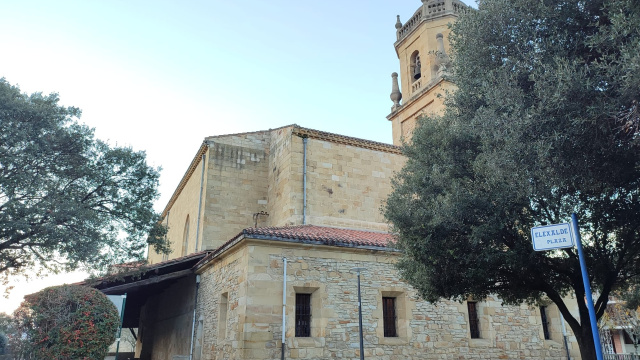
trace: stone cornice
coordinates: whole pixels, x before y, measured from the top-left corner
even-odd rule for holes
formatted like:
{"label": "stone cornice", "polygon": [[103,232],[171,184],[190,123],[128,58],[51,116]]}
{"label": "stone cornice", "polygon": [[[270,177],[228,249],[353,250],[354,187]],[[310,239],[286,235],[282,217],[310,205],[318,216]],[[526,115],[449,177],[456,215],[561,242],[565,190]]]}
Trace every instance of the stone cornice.
{"label": "stone cornice", "polygon": [[357,138],[321,131],[305,128],[294,125],[293,134],[301,137],[305,137],[332,142],[340,144],[363,148],[395,154],[401,155],[402,153],[400,147],[394,145]]}
{"label": "stone cornice", "polygon": [[407,103],[404,103],[398,107],[388,115],[385,117],[390,121],[397,115],[402,112],[408,108],[407,104],[416,101],[433,90],[437,87],[442,85],[445,82],[449,82],[447,83],[453,84],[453,83],[441,77],[438,77],[434,79],[422,89],[412,95],[409,99]]}

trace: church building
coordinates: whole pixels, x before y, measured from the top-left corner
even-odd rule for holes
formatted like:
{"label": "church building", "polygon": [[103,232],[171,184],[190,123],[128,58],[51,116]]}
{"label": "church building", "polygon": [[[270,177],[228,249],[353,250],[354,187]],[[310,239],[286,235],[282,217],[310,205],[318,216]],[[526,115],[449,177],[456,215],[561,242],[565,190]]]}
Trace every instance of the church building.
{"label": "church building", "polygon": [[[579,357],[577,345],[570,333],[565,339],[561,317],[555,306],[503,306],[497,297],[428,303],[420,298],[415,290],[401,279],[394,265],[400,255],[380,210],[392,189],[391,178],[406,162],[399,146],[403,138],[409,138],[419,116],[444,110],[442,95],[456,87],[443,78],[448,69],[448,25],[469,8],[458,0],[423,0],[416,11],[404,24],[397,18],[395,49],[399,59],[400,75],[392,73],[391,111],[388,116],[394,137],[392,145],[292,125],[246,133],[206,137],[162,213],[173,252],[166,256],[149,250],[148,264],[131,273],[86,283],[108,294],[127,294],[123,327],[137,329],[134,358],[147,360],[226,359],[383,359],[563,359]],[[361,304],[362,328],[358,321]],[[360,351],[360,329],[363,343]]]}

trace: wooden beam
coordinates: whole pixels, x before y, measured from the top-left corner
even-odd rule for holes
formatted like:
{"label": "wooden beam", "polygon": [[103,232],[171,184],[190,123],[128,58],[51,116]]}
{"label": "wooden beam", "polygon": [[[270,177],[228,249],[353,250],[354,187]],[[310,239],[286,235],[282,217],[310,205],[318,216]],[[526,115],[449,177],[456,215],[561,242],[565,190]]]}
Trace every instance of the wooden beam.
{"label": "wooden beam", "polygon": [[106,288],[100,289],[100,291],[106,294],[110,294],[119,293],[132,289],[143,287],[149,285],[156,284],[165,281],[180,278],[194,273],[190,268],[185,270],[179,271],[176,272],[154,277],[129,283]]}

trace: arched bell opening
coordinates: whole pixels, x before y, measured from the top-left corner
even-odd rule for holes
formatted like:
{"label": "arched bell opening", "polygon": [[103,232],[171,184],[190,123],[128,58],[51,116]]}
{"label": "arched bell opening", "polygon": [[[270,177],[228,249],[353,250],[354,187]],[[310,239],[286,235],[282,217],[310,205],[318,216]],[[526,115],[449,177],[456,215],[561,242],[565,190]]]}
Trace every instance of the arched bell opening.
{"label": "arched bell opening", "polygon": [[419,53],[417,50],[412,53],[410,60],[410,64],[411,76],[412,82],[413,82],[420,79],[422,75],[421,74],[421,62]]}

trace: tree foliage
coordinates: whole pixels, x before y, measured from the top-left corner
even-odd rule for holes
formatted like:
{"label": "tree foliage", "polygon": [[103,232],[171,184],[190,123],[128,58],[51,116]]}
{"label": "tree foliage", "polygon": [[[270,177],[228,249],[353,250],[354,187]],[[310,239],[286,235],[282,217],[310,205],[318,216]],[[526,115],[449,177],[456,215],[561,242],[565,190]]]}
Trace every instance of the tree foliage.
{"label": "tree foliage", "polygon": [[601,338],[606,338],[610,341],[607,345],[603,344],[603,347],[615,348],[610,335],[612,331],[624,331],[632,341],[636,355],[638,352],[638,342],[640,339],[640,318],[636,309],[632,309],[627,306],[627,304],[616,301],[608,305],[605,312],[599,321],[599,326],[601,334]]}
{"label": "tree foliage", "polygon": [[579,217],[589,275],[598,297],[595,303],[598,318],[603,314],[611,291],[636,286],[640,279],[640,143],[638,108],[640,93],[640,9],[634,0],[535,0],[481,0],[477,11],[469,12],[452,25],[450,38],[454,62],[451,79],[459,89],[448,96],[444,115],[424,117],[404,150],[409,160],[394,181],[394,189],[384,210],[396,232],[405,255],[398,265],[404,277],[430,302],[443,298],[465,300],[469,297],[481,299],[491,293],[499,295],[506,303],[534,302],[545,296],[554,301],[576,335],[584,359],[594,358],[589,320],[584,301],[577,301],[579,318],[570,313],[562,297],[570,293],[583,300],[584,292],[576,250],[533,252],[530,234],[532,226],[568,222],[573,211]]}
{"label": "tree foliage", "polygon": [[145,154],[125,147],[113,147],[94,138],[93,130],[76,122],[81,112],[77,108],[60,106],[57,94],[44,95],[37,93],[29,95],[21,93],[19,89],[0,78],[0,275],[18,274],[41,264],[53,270],[72,270],[81,264],[103,270],[107,264],[141,257],[149,242],[160,251],[168,250],[164,241],[164,229],[158,225],[159,216],[152,211],[152,202],[157,196],[159,172],[146,164]]}
{"label": "tree foliage", "polygon": [[9,315],[5,313],[0,313],[0,355],[4,355],[8,353],[8,334],[13,333],[13,318]]}
{"label": "tree foliage", "polygon": [[4,333],[0,332],[0,355],[4,355],[6,352],[8,341],[6,336]]}
{"label": "tree foliage", "polygon": [[106,356],[109,346],[114,342],[120,319],[116,307],[106,296],[96,289],[75,285],[64,285],[48,288],[29,296],[14,313],[14,317],[17,330],[11,340],[14,354],[25,359],[54,359],[65,360],[88,359],[102,360]]}

